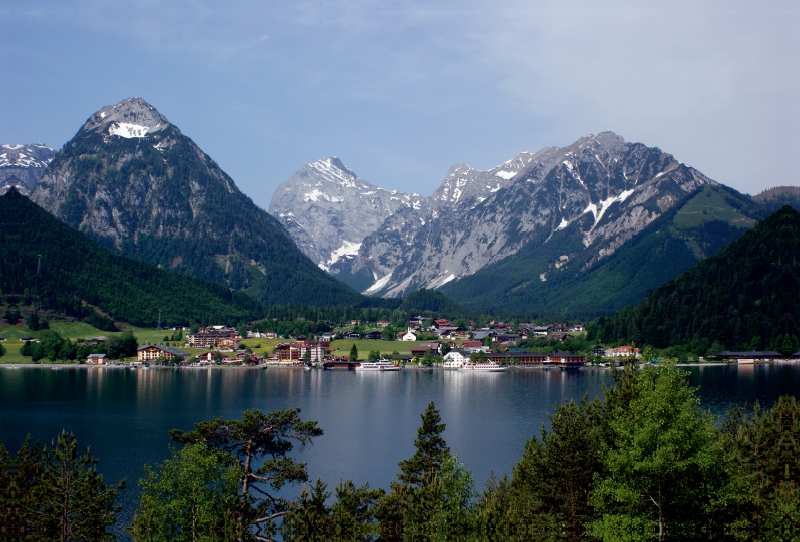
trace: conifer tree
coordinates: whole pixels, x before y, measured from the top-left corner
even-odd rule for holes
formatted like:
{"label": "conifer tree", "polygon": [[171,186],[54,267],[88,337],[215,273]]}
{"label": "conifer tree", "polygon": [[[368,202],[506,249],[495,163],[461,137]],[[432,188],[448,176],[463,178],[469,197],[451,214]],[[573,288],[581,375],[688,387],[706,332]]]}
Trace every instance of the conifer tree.
{"label": "conifer tree", "polygon": [[348,360],[352,362],[358,360],[358,350],[356,344],[354,343],[351,348],[349,355]]}

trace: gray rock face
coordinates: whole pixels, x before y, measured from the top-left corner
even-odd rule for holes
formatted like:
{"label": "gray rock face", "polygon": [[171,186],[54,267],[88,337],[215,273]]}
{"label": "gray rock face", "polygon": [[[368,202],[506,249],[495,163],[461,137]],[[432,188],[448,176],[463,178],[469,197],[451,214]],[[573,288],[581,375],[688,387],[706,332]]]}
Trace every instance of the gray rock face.
{"label": "gray rock face", "polygon": [[[524,153],[488,171],[479,171],[463,163],[453,166],[440,187],[429,198],[420,198],[416,204],[397,208],[370,233],[366,225],[352,234],[350,243],[360,243],[357,254],[334,272],[363,287],[365,293],[390,297],[402,296],[421,288],[438,288],[514,254],[522,248],[547,243],[555,232],[569,227],[581,249],[592,253],[586,266],[591,266],[610,255],[684,196],[713,181],[658,149],[625,142],[623,138],[610,132],[584,137],[565,148],[547,147],[535,153]],[[336,209],[348,208],[348,195],[330,193],[308,229],[303,222],[308,208],[286,199],[274,209],[302,225],[302,235],[283,218],[284,224],[300,245],[316,246],[321,232],[337,228],[343,214]],[[364,206],[355,201],[350,212],[362,217]],[[330,204],[333,198],[340,198],[335,207]]]}
{"label": "gray rock face", "polygon": [[22,194],[29,195],[37,186],[48,165],[55,155],[55,151],[43,144],[6,144],[0,146],[0,196],[13,186]]}
{"label": "gray rock face", "polygon": [[423,199],[420,195],[386,190],[375,186],[360,178],[345,166],[335,157],[329,157],[305,165],[290,178],[278,187],[270,202],[269,212],[283,224],[300,249],[320,267],[326,270],[331,270],[357,254],[363,238],[378,229],[384,220],[400,209],[418,207]]}
{"label": "gray rock face", "polygon": [[[575,230],[584,248],[595,253],[588,266],[609,256],[687,193],[692,192],[713,181],[656,148],[627,143],[617,134],[605,132],[584,138],[565,148],[547,148],[532,155],[524,154],[517,171],[507,184],[471,200],[479,203],[432,214],[418,226],[411,217],[392,217],[364,241],[352,267],[351,274],[370,273],[377,279],[366,292],[389,297],[401,296],[421,288],[436,288],[465,276],[513,254],[529,243],[547,243],[554,232],[580,220],[580,226]],[[407,231],[409,221],[416,229],[413,233]],[[507,171],[501,166],[491,171]],[[403,237],[396,235],[407,228]]]}

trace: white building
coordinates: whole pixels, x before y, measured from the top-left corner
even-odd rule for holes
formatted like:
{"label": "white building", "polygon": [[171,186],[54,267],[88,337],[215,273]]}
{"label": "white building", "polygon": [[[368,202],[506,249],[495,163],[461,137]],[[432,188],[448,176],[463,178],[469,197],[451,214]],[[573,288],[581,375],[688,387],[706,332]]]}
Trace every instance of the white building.
{"label": "white building", "polygon": [[417,340],[417,336],[412,332],[410,328],[409,327],[406,333],[399,335],[398,340],[405,341],[415,341]]}
{"label": "white building", "polygon": [[449,352],[444,356],[444,360],[443,367],[448,368],[457,368],[462,367],[464,363],[468,362],[470,358],[468,353],[462,350],[454,349]]}

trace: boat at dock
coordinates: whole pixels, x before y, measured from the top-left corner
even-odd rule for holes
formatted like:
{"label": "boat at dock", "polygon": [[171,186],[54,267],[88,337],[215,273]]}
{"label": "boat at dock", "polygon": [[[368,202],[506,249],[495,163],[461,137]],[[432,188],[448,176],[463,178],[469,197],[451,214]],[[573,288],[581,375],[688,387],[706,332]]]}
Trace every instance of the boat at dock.
{"label": "boat at dock", "polygon": [[365,362],[358,365],[355,368],[356,371],[370,371],[374,372],[393,371],[399,371],[400,367],[387,360],[379,360],[381,361],[369,362]]}
{"label": "boat at dock", "polygon": [[499,364],[490,360],[489,362],[471,363],[466,363],[458,369],[459,371],[472,372],[503,372],[508,370],[507,366]]}

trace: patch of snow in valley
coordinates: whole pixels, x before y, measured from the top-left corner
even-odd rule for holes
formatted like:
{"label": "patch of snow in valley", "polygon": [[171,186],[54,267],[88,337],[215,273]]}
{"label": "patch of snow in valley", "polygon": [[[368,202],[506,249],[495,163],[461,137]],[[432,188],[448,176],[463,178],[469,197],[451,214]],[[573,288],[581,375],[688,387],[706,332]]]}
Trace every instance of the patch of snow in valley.
{"label": "patch of snow in valley", "polygon": [[566,228],[569,224],[569,221],[564,218],[562,218],[561,222],[557,228],[556,227],[556,231]]}
{"label": "patch of snow in valley", "polygon": [[387,284],[391,277],[391,272],[384,277],[376,281],[371,287],[366,290],[361,293],[367,295],[378,292]]}
{"label": "patch of snow in valley", "polygon": [[359,250],[361,246],[361,243],[355,243],[347,241],[343,241],[342,246],[332,252],[327,264],[328,266],[332,265],[341,258],[345,256],[353,256],[357,255]]}

